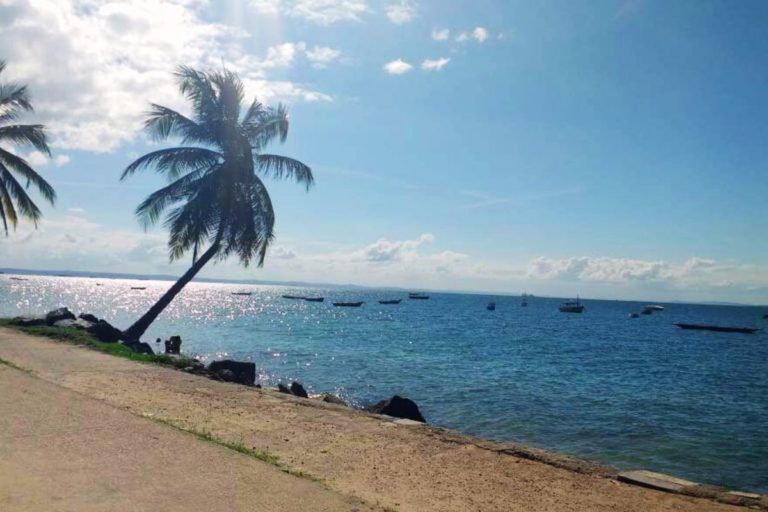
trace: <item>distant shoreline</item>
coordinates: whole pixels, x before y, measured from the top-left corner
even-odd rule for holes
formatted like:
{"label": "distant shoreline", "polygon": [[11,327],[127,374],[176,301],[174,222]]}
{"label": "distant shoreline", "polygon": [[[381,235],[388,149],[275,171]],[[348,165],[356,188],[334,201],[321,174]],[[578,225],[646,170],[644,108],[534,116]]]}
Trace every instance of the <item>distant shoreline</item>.
{"label": "distant shoreline", "polygon": [[[77,271],[69,270],[41,270],[0,267],[0,274],[12,274],[51,277],[97,278],[106,279],[128,279],[150,281],[176,281],[179,276],[164,274],[143,274]],[[229,284],[277,286],[328,289],[337,289],[368,290],[372,289],[402,291],[412,291],[412,289],[392,286],[373,286],[349,284],[317,283],[317,282],[214,278],[196,277],[194,282]],[[677,300],[596,298],[582,297],[582,300],[589,300],[669,304],[680,304],[739,307],[768,307],[764,304],[744,303],[721,301],[687,301]],[[520,297],[522,292],[476,291],[470,290],[436,289],[416,287],[420,291],[435,293],[475,295],[486,295],[490,297]],[[538,295],[527,294],[529,297],[538,298],[566,300],[572,298],[565,296]]]}

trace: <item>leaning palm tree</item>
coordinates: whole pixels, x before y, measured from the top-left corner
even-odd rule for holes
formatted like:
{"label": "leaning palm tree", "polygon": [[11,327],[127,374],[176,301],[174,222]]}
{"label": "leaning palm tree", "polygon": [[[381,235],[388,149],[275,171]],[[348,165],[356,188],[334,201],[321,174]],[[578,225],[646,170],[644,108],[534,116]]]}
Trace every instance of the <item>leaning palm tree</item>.
{"label": "leaning palm tree", "polygon": [[136,341],[182,289],[212,258],[222,260],[234,254],[246,268],[254,259],[259,266],[263,265],[267,249],[274,238],[275,215],[270,197],[261,177],[291,178],[309,188],[313,183],[312,169],[299,161],[283,156],[263,152],[274,139],[285,142],[289,124],[286,107],[269,108],[254,100],[247,109],[243,109],[244,92],[241,80],[231,71],[208,72],[180,66],[175,73],[181,92],[191,104],[192,114],[190,118],[163,106],[152,104],[145,123],[146,130],[158,141],[174,137],[180,140],[180,146],[157,150],[140,157],[128,166],[122,174],[121,180],[142,169],[153,168],[169,181],[168,185],[154,192],[137,207],[136,214],[146,229],[163,219],[170,233],[168,244],[171,262],[192,251],[192,266],[147,312],[124,332],[125,340]]}
{"label": "leaning palm tree", "polygon": [[[40,210],[26,192],[32,184],[49,203],[54,204],[56,195],[54,190],[38,173],[34,171],[27,161],[4,147],[0,146],[0,218],[7,237],[9,222],[15,229],[20,216],[34,222],[35,228],[42,215]],[[14,83],[0,84],[0,144],[8,143],[16,146],[28,144],[50,157],[45,131],[43,125],[25,125],[15,123],[23,112],[28,112],[33,110],[26,86]],[[0,75],[5,68],[5,62],[0,60]],[[16,177],[26,182],[23,187]]]}

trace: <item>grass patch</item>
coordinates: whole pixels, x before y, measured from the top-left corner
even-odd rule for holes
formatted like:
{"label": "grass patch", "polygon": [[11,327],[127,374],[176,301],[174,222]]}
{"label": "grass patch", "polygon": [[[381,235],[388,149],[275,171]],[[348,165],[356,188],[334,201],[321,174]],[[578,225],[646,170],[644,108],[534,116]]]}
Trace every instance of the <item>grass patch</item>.
{"label": "grass patch", "polygon": [[89,348],[101,352],[139,362],[159,364],[171,366],[181,369],[193,365],[194,359],[185,356],[173,357],[163,354],[141,354],[134,352],[129,348],[119,343],[106,343],[100,341],[86,331],[70,327],[41,326],[25,327],[15,325],[11,319],[0,319],[0,326],[10,328],[31,335],[40,336]]}
{"label": "grass patch", "polygon": [[32,370],[19,366],[14,363],[10,361],[8,361],[2,358],[0,358],[0,364],[5,365],[7,366],[15,369],[21,371],[31,374]]}

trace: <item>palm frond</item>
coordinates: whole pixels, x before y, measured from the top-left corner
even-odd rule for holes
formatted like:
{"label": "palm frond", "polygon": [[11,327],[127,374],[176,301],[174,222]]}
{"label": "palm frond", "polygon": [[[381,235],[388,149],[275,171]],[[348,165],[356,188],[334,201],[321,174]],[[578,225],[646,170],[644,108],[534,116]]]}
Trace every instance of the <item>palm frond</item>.
{"label": "palm frond", "polygon": [[207,166],[211,167],[217,164],[223,156],[219,153],[209,149],[196,147],[175,147],[154,151],[140,157],[126,167],[121,176],[120,181],[138,171],[153,167],[161,174],[165,175],[169,179],[175,179],[182,174]]}
{"label": "palm frond", "polygon": [[281,143],[286,140],[289,128],[289,120],[288,111],[286,107],[281,104],[275,109],[265,109],[256,116],[254,121],[244,122],[241,125],[243,132],[256,149],[259,150],[265,147],[277,138]]}
{"label": "palm frond", "polygon": [[2,212],[2,218],[6,236],[8,235],[8,221],[15,228],[18,221],[17,215],[10,196],[5,186],[2,178],[0,178],[0,212]]}
{"label": "palm frond", "polygon": [[216,142],[209,131],[203,126],[181,114],[169,108],[155,104],[151,104],[150,110],[147,114],[147,118],[144,125],[146,130],[152,137],[156,141],[164,140],[173,135],[179,136],[184,144],[192,143],[213,144]]}
{"label": "palm frond", "polygon": [[157,223],[166,209],[173,204],[185,198],[194,194],[196,190],[201,184],[200,180],[208,173],[215,172],[215,168],[207,167],[202,167],[183,176],[166,186],[150,194],[137,208],[135,213],[145,229]]}
{"label": "palm frond", "polygon": [[218,105],[225,123],[237,123],[239,116],[244,95],[244,88],[242,82],[236,74],[227,70],[209,74],[208,78],[218,92],[217,97]]}
{"label": "palm frond", "polygon": [[310,167],[299,161],[285,156],[269,154],[260,154],[255,157],[256,167],[260,173],[278,179],[292,179],[301,184],[304,184],[307,190],[314,184],[314,178]]}
{"label": "palm frond", "polygon": [[0,84],[0,113],[8,118],[16,118],[20,111],[32,111],[33,109],[26,86],[14,83]]}
{"label": "palm frond", "polygon": [[27,194],[24,188],[18,182],[4,165],[0,165],[0,181],[2,181],[7,195],[16,205],[18,209],[18,213],[22,216],[32,221],[37,227],[37,222],[42,215],[39,209]]}
{"label": "palm frond", "polygon": [[193,109],[198,120],[204,122],[216,119],[217,105],[216,92],[208,76],[205,72],[196,70],[187,66],[179,66],[175,73],[180,91],[193,104]]}
{"label": "palm frond", "polygon": [[4,141],[19,145],[26,144],[31,144],[34,148],[50,157],[51,153],[47,143],[47,139],[44,126],[42,125],[8,125],[0,127],[0,141]]}
{"label": "palm frond", "polygon": [[17,173],[27,181],[27,187],[31,184],[35,186],[43,197],[51,204],[55,204],[56,194],[52,186],[33,169],[29,165],[24,159],[5,150],[0,147],[0,163],[8,169],[10,169]]}

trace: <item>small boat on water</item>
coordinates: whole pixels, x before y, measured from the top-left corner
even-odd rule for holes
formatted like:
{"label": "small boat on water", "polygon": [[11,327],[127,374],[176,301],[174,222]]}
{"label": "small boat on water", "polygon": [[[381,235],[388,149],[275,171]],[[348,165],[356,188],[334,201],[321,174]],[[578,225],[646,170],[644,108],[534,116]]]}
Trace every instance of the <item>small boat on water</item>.
{"label": "small boat on water", "polygon": [[96,283],[96,286],[103,286],[103,284],[101,283]]}
{"label": "small boat on water", "polygon": [[364,302],[360,301],[358,302],[335,302],[334,301],[333,306],[340,307],[360,307]]}
{"label": "small boat on water", "polygon": [[418,300],[426,300],[430,298],[430,296],[420,292],[417,292],[413,293],[409,293],[409,299]]}
{"label": "small boat on water", "polygon": [[496,307],[496,303],[494,302],[490,302],[486,307],[487,310],[491,311],[495,311]]}
{"label": "small boat on water", "polygon": [[395,299],[393,300],[379,300],[378,302],[379,304],[388,305],[393,305],[400,304],[402,300],[403,299]]}
{"label": "small boat on water", "polygon": [[12,280],[19,281],[27,281],[28,279],[17,277],[11,277],[8,279]]}
{"label": "small boat on water", "polygon": [[580,303],[580,300],[577,295],[577,299],[574,301],[567,301],[563,303],[559,306],[559,311],[566,313],[582,313],[586,307]]}
{"label": "small boat on water", "polygon": [[307,298],[303,296],[286,295],[282,295],[282,298],[288,299],[299,300],[304,300]]}
{"label": "small boat on water", "polygon": [[305,297],[305,300],[308,302],[322,302],[324,301],[324,297]]}
{"label": "small boat on water", "polygon": [[251,296],[252,294],[252,292],[232,292],[231,295],[238,296]]}
{"label": "small boat on water", "polygon": [[528,305],[527,298],[528,300],[528,295],[525,293],[523,293],[522,296],[521,307],[527,307]]}
{"label": "small boat on water", "polygon": [[131,287],[131,290],[146,290],[146,287]]}
{"label": "small boat on water", "polygon": [[641,311],[641,314],[646,315],[651,315],[653,312],[653,310],[645,308],[644,307]]}
{"label": "small boat on water", "polygon": [[705,330],[719,332],[751,333],[753,333],[761,329],[758,328],[744,327],[719,326],[715,325],[699,324],[675,323],[676,326],[682,329],[689,330]]}

